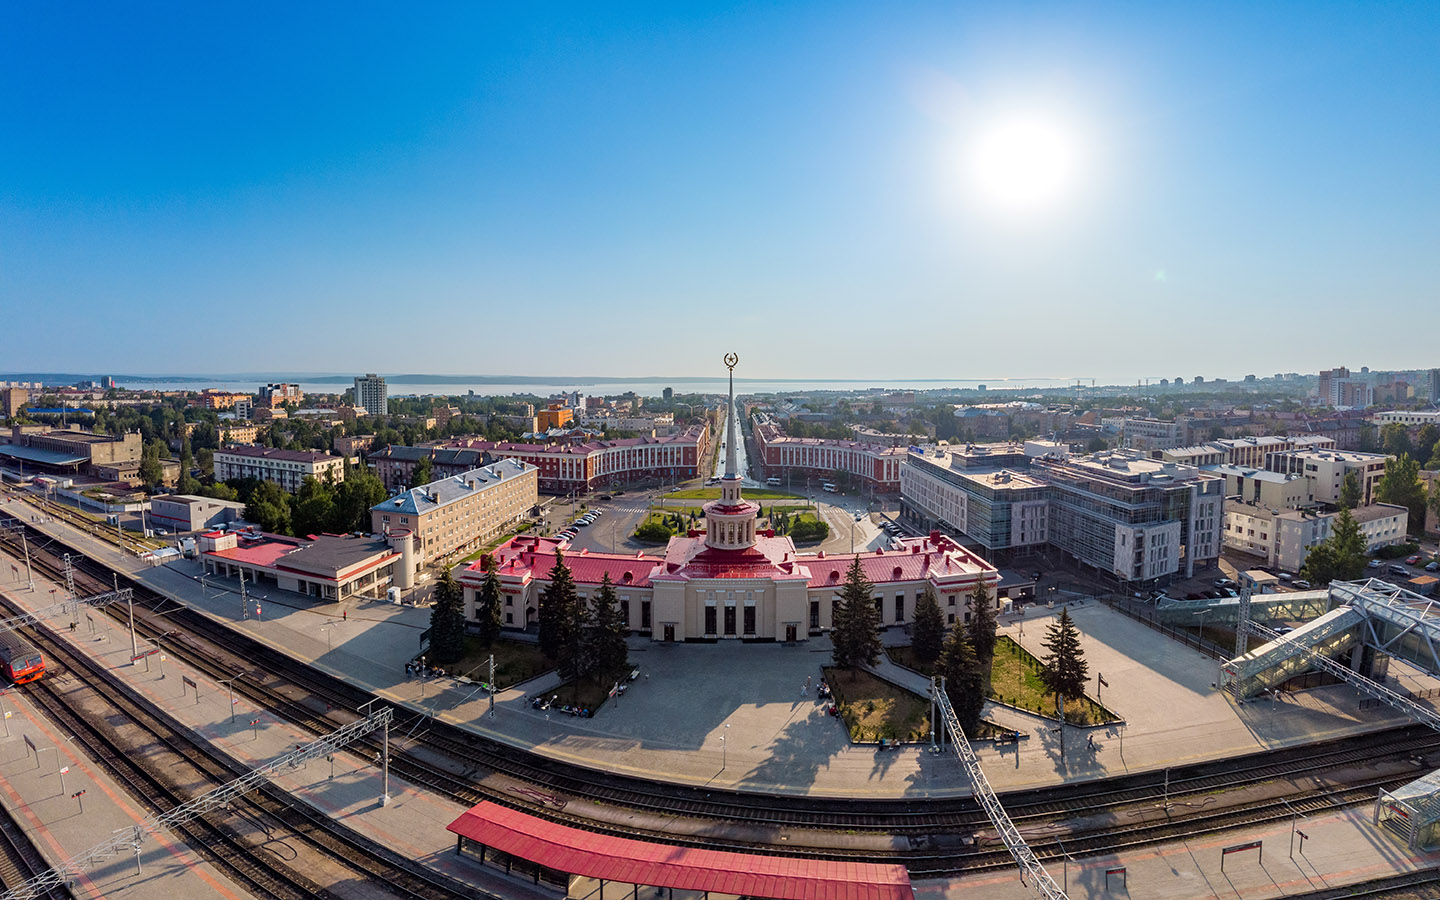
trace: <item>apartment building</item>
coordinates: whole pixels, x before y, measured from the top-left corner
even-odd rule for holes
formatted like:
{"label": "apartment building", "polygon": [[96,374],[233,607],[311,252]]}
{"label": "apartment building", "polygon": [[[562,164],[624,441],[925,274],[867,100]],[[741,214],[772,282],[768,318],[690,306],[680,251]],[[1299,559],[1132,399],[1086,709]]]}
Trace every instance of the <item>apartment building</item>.
{"label": "apartment building", "polygon": [[304,395],[297,383],[268,383],[259,388],[260,404],[268,408],[273,408],[290,403],[297,405],[303,401]]}
{"label": "apartment building", "polygon": [[1440,427],[1440,410],[1392,410],[1376,413],[1371,420],[1375,425],[1383,427],[1388,424],[1400,424],[1410,427],[1422,426],[1428,424]]}
{"label": "apartment building", "polygon": [[1307,501],[1339,504],[1345,475],[1353,471],[1358,477],[1361,488],[1361,506],[1368,506],[1375,502],[1375,489],[1384,475],[1388,458],[1383,454],[1336,450],[1294,450],[1268,453],[1264,467],[1273,472],[1301,474],[1308,479]]}
{"label": "apartment building", "polygon": [[485,543],[528,514],[538,501],[538,468],[515,459],[506,459],[405,491],[372,507],[372,531],[379,535],[408,529],[412,534],[415,568],[470,551]]}
{"label": "apartment building", "polygon": [[1295,510],[1309,503],[1309,482],[1302,474],[1284,474],[1267,470],[1233,465],[1207,466],[1206,471],[1225,479],[1225,497],[1229,500],[1236,500],[1277,510]]}
{"label": "apartment building", "polygon": [[385,379],[373,373],[354,378],[354,406],[365,410],[368,415],[383,416],[388,414],[388,391]]}
{"label": "apartment building", "polygon": [[253,478],[276,483],[286,491],[296,492],[306,476],[321,480],[344,481],[344,458],[317,451],[294,451],[255,446],[240,446],[216,450],[214,454],[214,472],[216,481],[244,478]]}
{"label": "apartment building", "polygon": [[1171,422],[1150,418],[1124,418],[1121,424],[1122,441],[1126,447],[1139,450],[1159,450],[1181,446],[1184,442],[1184,426],[1177,422]]}
{"label": "apartment building", "polygon": [[387,445],[384,449],[369,453],[366,457],[367,464],[374,468],[387,490],[396,491],[409,487],[412,482],[415,469],[422,460],[430,460],[432,477],[447,478],[463,474],[495,460],[485,449],[449,448],[431,446],[421,447]]}
{"label": "apartment building", "polygon": [[[1289,572],[1299,572],[1311,548],[1330,537],[1338,513],[1318,513],[1312,510],[1280,511],[1229,500],[1225,506],[1224,544],[1226,548],[1263,558],[1270,565]],[[1387,504],[1375,504],[1350,511],[1365,541],[1367,553],[1405,541],[1409,511],[1404,507]]]}
{"label": "apartment building", "polygon": [[536,417],[536,431],[546,431],[556,428],[563,428],[574,420],[574,409],[558,404],[551,404],[545,409],[540,411]]}

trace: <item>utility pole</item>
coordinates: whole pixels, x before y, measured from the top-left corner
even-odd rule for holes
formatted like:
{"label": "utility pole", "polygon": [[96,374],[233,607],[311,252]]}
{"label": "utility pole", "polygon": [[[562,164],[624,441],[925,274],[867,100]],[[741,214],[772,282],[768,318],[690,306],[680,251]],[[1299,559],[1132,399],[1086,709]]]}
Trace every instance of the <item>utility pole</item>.
{"label": "utility pole", "polygon": [[[127,597],[127,613],[128,621],[132,642],[132,658],[138,654],[138,650],[137,639],[134,625],[133,604],[133,591],[131,591]],[[112,583],[115,589],[118,593],[118,574],[112,573]]]}
{"label": "utility pole", "polygon": [[488,717],[494,719],[495,683],[495,659],[493,653],[489,656],[487,681],[489,688],[489,702]]}

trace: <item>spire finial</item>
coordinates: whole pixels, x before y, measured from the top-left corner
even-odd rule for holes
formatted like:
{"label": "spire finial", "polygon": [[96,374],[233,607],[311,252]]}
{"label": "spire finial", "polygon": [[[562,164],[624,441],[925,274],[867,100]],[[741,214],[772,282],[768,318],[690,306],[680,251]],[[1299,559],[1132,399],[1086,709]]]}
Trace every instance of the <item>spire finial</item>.
{"label": "spire finial", "polygon": [[731,352],[725,355],[724,362],[729,371],[729,392],[727,409],[726,464],[725,479],[731,479],[738,478],[737,470],[736,427],[738,423],[735,407],[733,376],[733,370],[739,359],[738,354]]}

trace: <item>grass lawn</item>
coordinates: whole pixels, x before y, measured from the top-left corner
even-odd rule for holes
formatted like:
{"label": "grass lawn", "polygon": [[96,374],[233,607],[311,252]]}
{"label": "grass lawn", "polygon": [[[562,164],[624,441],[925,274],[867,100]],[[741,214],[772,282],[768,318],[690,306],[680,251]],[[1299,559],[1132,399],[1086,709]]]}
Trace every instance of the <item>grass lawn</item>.
{"label": "grass lawn", "polygon": [[475,637],[466,636],[466,654],[459,663],[445,667],[451,672],[482,682],[488,677],[488,657],[493,652],[496,664],[496,688],[503,689],[530,679],[555,667],[544,657],[536,644],[504,639],[497,640],[490,648],[483,648]]}
{"label": "grass lawn", "polygon": [[[991,696],[1001,702],[1044,715],[1054,715],[1055,697],[1046,691],[1040,675],[1041,662],[1007,636],[1001,635],[997,641],[992,672]],[[1065,712],[1067,722],[1078,725],[1098,725],[1119,721],[1119,717],[1086,696],[1066,703]]]}
{"label": "grass lawn", "polygon": [[[687,489],[663,495],[668,499],[695,500],[708,500],[719,499],[721,495],[721,487],[715,487]],[[743,488],[743,494],[747,499],[760,500],[803,499],[802,495],[766,488],[748,488]]]}
{"label": "grass lawn", "polygon": [[822,670],[827,683],[832,689],[843,720],[848,728],[851,740],[871,741],[883,738],[894,740],[912,740],[929,739],[929,700],[878,678],[867,672],[858,670],[854,672],[827,667]]}

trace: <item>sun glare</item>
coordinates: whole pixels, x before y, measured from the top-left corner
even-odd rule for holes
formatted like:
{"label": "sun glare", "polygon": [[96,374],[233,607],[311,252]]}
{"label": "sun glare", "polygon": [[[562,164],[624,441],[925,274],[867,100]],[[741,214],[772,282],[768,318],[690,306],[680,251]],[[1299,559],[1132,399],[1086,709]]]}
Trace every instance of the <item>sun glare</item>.
{"label": "sun glare", "polygon": [[978,129],[969,152],[969,179],[974,192],[985,205],[1006,213],[1029,214],[1053,208],[1075,187],[1080,160],[1077,139],[1060,122],[1039,117],[1013,117],[994,122]]}

